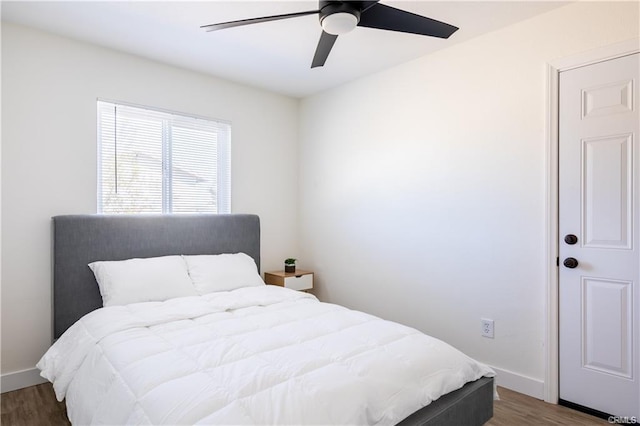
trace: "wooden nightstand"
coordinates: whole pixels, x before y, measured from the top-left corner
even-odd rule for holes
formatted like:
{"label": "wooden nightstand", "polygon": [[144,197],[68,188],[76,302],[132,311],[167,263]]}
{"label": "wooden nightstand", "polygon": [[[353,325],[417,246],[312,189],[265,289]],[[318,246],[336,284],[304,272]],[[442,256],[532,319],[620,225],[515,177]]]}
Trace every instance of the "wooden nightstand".
{"label": "wooden nightstand", "polygon": [[313,272],[301,270],[296,270],[296,273],[287,273],[283,271],[277,271],[265,272],[265,282],[266,284],[282,286],[294,290],[309,290],[313,288]]}

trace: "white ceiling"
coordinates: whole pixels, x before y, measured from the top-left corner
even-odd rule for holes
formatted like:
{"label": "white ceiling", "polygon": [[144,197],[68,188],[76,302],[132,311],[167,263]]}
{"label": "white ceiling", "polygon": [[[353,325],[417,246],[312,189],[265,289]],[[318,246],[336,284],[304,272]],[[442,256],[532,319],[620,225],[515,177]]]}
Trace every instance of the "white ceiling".
{"label": "white ceiling", "polygon": [[210,32],[199,29],[201,25],[219,22],[318,9],[317,1],[217,1],[199,2],[185,1],[163,2],[150,1],[80,2],[2,2],[1,20],[25,25],[170,64],[296,97],[303,97],[422,56],[443,48],[531,17],[568,3],[566,2],[527,1],[501,2],[469,1],[400,1],[382,0],[385,4],[439,20],[461,27],[449,40],[358,27],[352,32],[339,37],[324,67],[311,69],[310,64],[321,32],[317,15],[313,15]]}

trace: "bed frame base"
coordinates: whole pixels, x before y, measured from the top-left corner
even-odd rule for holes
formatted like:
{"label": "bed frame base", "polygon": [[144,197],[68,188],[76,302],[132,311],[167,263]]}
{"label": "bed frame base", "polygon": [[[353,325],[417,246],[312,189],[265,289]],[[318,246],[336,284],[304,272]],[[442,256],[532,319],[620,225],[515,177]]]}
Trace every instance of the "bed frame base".
{"label": "bed frame base", "polygon": [[493,416],[494,379],[489,377],[484,377],[466,384],[460,389],[445,395],[401,421],[398,425],[405,426],[481,426]]}

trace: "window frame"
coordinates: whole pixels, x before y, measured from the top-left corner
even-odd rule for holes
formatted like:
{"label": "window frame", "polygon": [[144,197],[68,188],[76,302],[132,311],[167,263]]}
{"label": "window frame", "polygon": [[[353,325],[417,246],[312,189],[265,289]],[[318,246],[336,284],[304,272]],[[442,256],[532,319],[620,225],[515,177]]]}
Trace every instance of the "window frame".
{"label": "window frame", "polygon": [[[96,176],[97,196],[96,205],[98,214],[230,214],[232,210],[231,189],[231,149],[232,127],[231,121],[219,119],[214,119],[209,117],[132,103],[102,98],[96,98],[96,138],[97,158]],[[151,212],[104,212],[103,200],[102,173],[103,165],[101,127],[101,104],[110,104],[114,106],[119,106],[139,109],[156,113],[174,116],[181,118],[209,121],[222,128],[222,132],[218,133],[216,171],[217,175],[216,202],[217,211],[213,213],[197,212],[173,212],[172,163],[172,155],[173,143],[172,138],[166,136],[171,134],[171,127],[165,128],[170,121],[162,118],[162,198],[161,202],[162,212],[155,213]],[[220,140],[220,134],[224,134],[224,138]]]}

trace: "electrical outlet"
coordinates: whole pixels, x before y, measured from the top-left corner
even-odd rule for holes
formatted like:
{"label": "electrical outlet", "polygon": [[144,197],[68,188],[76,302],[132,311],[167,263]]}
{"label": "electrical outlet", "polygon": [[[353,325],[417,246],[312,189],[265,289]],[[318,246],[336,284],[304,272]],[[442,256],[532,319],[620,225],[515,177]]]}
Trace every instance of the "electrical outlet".
{"label": "electrical outlet", "polygon": [[481,334],[483,337],[494,338],[494,320],[490,319],[485,319],[481,318]]}

